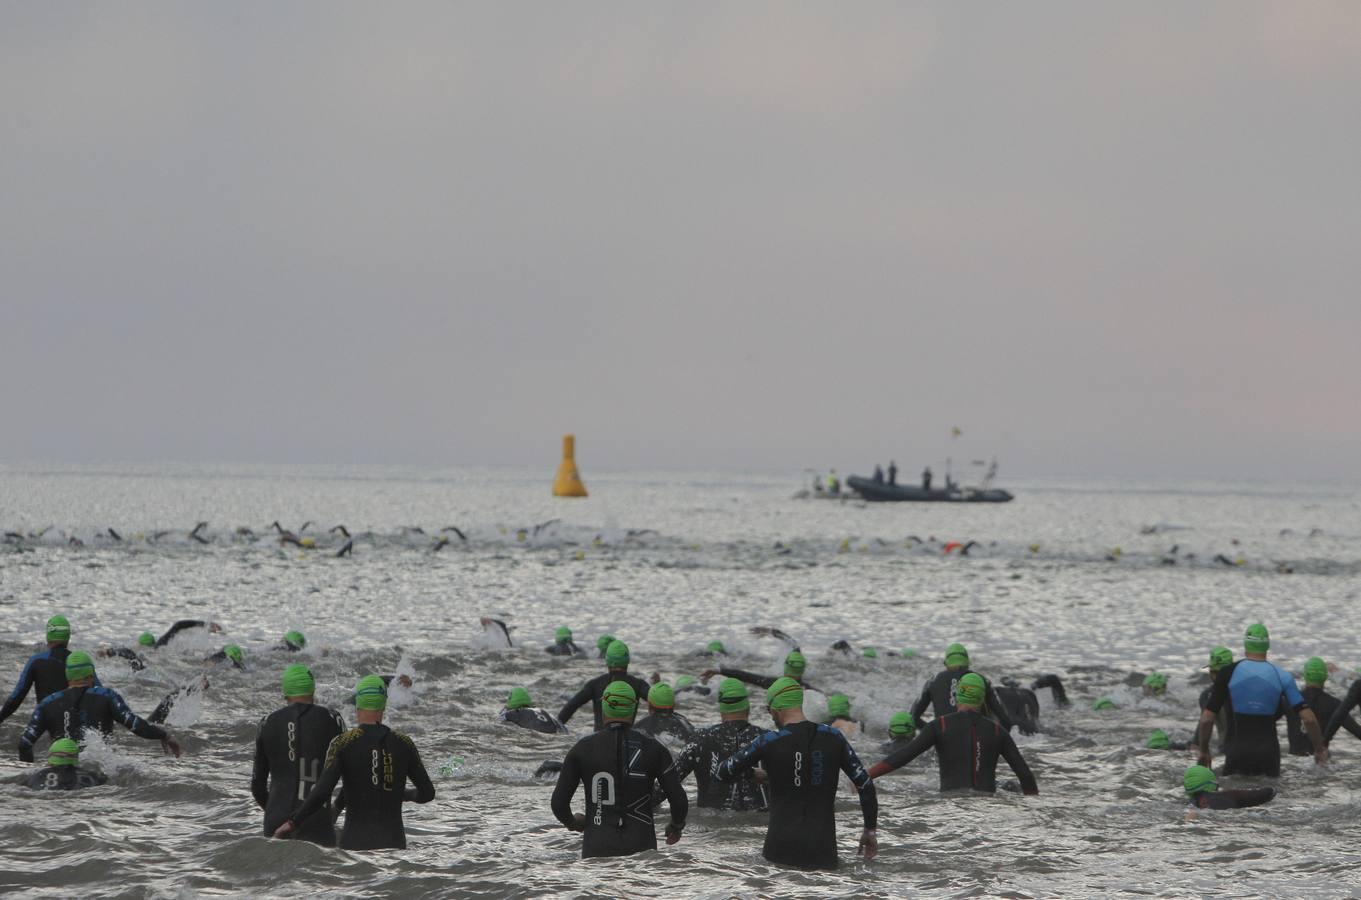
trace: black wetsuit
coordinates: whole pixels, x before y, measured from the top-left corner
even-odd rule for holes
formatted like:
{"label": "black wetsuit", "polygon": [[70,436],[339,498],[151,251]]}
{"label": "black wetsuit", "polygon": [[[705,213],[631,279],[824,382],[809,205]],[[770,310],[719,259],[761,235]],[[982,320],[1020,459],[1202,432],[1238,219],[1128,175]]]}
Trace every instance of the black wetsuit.
{"label": "black wetsuit", "polygon": [[12,715],[23,702],[31,687],[35,690],[36,700],[39,704],[48,696],[66,688],[65,664],[70,652],[69,647],[63,644],[34,655],[27,661],[13,690],[0,709],[0,723]]}
{"label": "black wetsuit", "polygon": [[567,729],[555,718],[545,710],[531,707],[526,707],[513,710],[503,709],[498,717],[500,721],[515,725],[529,730],[547,734],[565,733]]}
{"label": "black wetsuit", "polygon": [[834,804],[840,772],[845,772],[859,790],[865,829],[874,830],[877,822],[877,795],[871,778],[845,737],[833,728],[805,721],[784,726],[777,731],[767,732],[738,753],[718,764],[713,771],[717,781],[734,781],[759,762],[769,775],[770,805],[769,823],[763,850],[766,859],[776,863],[806,869],[830,869],[838,866]]}
{"label": "black wetsuit", "polygon": [[[1343,701],[1328,693],[1322,687],[1306,686],[1301,692],[1306,704],[1314,713],[1322,729],[1330,724],[1335,713]],[[1312,742],[1304,731],[1298,713],[1290,710],[1287,714],[1287,730],[1289,751],[1292,755],[1311,756],[1314,752]],[[1361,739],[1361,727],[1351,715],[1345,715],[1339,719],[1339,727],[1344,727],[1355,736]]]}
{"label": "black wetsuit", "polygon": [[169,642],[181,632],[189,629],[209,627],[210,623],[202,620],[180,620],[175,623],[156,641],[155,646],[158,648],[166,646]]}
{"label": "black wetsuit", "polygon": [[[359,850],[406,848],[406,839],[402,816],[402,802],[427,803],[435,797],[435,790],[410,737],[380,724],[363,724],[342,734],[330,744],[321,778],[291,817],[296,826],[303,827],[313,814],[328,815],[327,804],[335,787],[343,778],[343,796],[346,820],[339,842],[341,849]],[[409,779],[414,788],[404,787]]]}
{"label": "black wetsuit", "polygon": [[1345,722],[1348,730],[1359,737],[1361,736],[1352,726],[1354,720],[1349,714],[1361,701],[1361,677],[1353,682],[1344,698],[1326,719],[1320,718],[1325,743],[1328,743],[1340,728],[1344,727]]}
{"label": "black wetsuit", "polygon": [[[915,722],[922,723],[924,713],[929,706],[936,718],[956,712],[956,689],[960,678],[973,671],[967,668],[943,670],[925,685],[921,695],[910,710]],[[984,710],[1008,731],[1014,726],[1005,706],[985,677],[985,699]],[[1022,727],[1022,734],[1034,733]]]}
{"label": "black wetsuit", "polygon": [[1219,810],[1251,807],[1264,804],[1276,796],[1276,790],[1271,787],[1262,787],[1258,788],[1234,789],[1222,789],[1211,792],[1202,792],[1189,799],[1191,805],[1204,809]]}
{"label": "black wetsuit", "polygon": [[996,791],[996,766],[999,756],[1005,759],[1020,780],[1023,792],[1027,794],[1038,794],[1038,787],[1035,778],[1009,734],[997,722],[975,711],[966,710],[939,717],[924,725],[910,744],[874,766],[871,771],[878,777],[899,768],[932,747],[936,747],[941,791],[967,789],[991,793]]}
{"label": "black wetsuit", "polygon": [[565,757],[550,804],[556,818],[570,828],[575,826],[571,803],[579,784],[585,787],[585,822],[582,847],[582,857],[618,856],[656,849],[657,843],[652,811],[653,785],[658,782],[670,805],[671,821],[683,828],[688,811],[688,799],[679,781],[671,753],[654,739],[633,730],[626,723],[612,722],[605,728],[579,740]]}
{"label": "black wetsuit", "polygon": [[1004,683],[994,689],[1008,716],[1025,733],[1033,733],[1039,729],[1039,705],[1037,696],[1033,691],[1017,685]]}
{"label": "black wetsuit", "polygon": [[602,724],[601,701],[604,691],[608,685],[616,681],[622,681],[632,685],[639,699],[645,699],[651,686],[645,681],[624,671],[609,671],[590,680],[570,699],[564,705],[556,718],[565,725],[579,708],[590,701],[594,718],[594,728],[598,731]]}
{"label": "black wetsuit", "polygon": [[556,656],[586,656],[585,651],[570,640],[555,643],[544,648],[546,653]]}
{"label": "black wetsuit", "polygon": [[1227,702],[1232,704],[1230,729],[1224,744],[1224,761],[1220,774],[1263,775],[1278,778],[1280,770],[1280,747],[1275,723],[1281,714],[1298,713],[1307,707],[1291,676],[1274,664],[1261,660],[1242,659],[1225,666],[1218,674],[1204,709],[1217,714]]}
{"label": "black wetsuit", "polygon": [[134,650],[130,648],[123,647],[121,648],[110,648],[100,651],[100,655],[106,657],[117,657],[126,660],[129,664],[133,671],[143,671],[148,665],[147,661]]}
{"label": "black wetsuit", "polygon": [[682,744],[688,743],[695,738],[696,728],[683,715],[673,712],[654,712],[637,721],[634,726],[634,730],[658,739],[668,737]]}
{"label": "black wetsuit", "polygon": [[[305,800],[310,789],[319,781],[328,748],[333,740],[345,732],[344,721],[338,713],[329,708],[313,704],[292,703],[262,718],[257,735],[251,791],[256,803],[264,812],[263,834],[270,836],[287,819],[295,806]],[[335,846],[335,832],[329,806],[325,805],[320,813],[299,824],[296,837],[327,846]]]}
{"label": "black wetsuit", "polygon": [[[1232,727],[1231,702],[1226,700],[1224,707],[1217,713],[1214,728],[1218,731],[1219,737],[1217,748],[1222,753]],[[1212,688],[1205,688],[1199,696],[1198,703],[1200,710],[1204,710],[1211,694]],[[1192,736],[1193,743],[1198,743],[1198,737],[1200,724],[1198,720]]]}
{"label": "black wetsuit", "polygon": [[[720,667],[719,672],[722,676],[734,678],[745,683],[768,689],[779,678],[784,676],[768,676],[728,667]],[[800,678],[795,680],[799,681],[805,690],[811,690],[823,693],[817,688]]]}
{"label": "black wetsuit", "polygon": [[107,776],[97,771],[83,770],[75,766],[50,766],[27,775],[20,776],[21,782],[31,789],[44,790],[73,790],[97,786],[107,783]]}
{"label": "black wetsuit", "polygon": [[85,729],[93,728],[106,735],[112,733],[114,721],[119,722],[140,737],[164,741],[168,735],[164,730],[137,717],[117,692],[101,686],[69,688],[50,695],[38,705],[19,742],[19,759],[28,762],[33,761],[33,748],[39,737],[46,731],[54,740],[64,736],[79,742],[83,739]]}
{"label": "black wetsuit", "polygon": [[225,650],[220,650],[204,659],[204,664],[220,664],[224,662],[230,662],[233,668],[240,669],[244,669],[244,665],[226,654]]}
{"label": "black wetsuit", "polygon": [[766,810],[769,805],[769,794],[765,786],[756,783],[749,770],[742,777],[729,783],[719,783],[712,774],[716,766],[756,740],[765,732],[746,720],[731,720],[697,731],[693,740],[679,755],[677,761],[678,777],[682,782],[689,773],[694,772],[697,789],[697,803],[698,807],[740,810]]}

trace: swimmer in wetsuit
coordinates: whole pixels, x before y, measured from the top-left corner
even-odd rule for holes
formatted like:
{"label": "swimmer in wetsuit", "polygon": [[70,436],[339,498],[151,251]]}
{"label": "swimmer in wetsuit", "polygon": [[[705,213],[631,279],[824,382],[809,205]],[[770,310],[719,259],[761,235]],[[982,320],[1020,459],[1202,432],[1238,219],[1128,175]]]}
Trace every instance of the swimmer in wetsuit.
{"label": "swimmer in wetsuit", "polygon": [[1325,743],[1329,742],[1339,729],[1345,727],[1354,734],[1358,734],[1346,723],[1354,721],[1349,714],[1361,701],[1361,678],[1357,678],[1351,685],[1345,697],[1332,712],[1326,721],[1326,725],[1323,732]]}
{"label": "swimmer in wetsuit", "polygon": [[601,699],[607,687],[616,680],[630,684],[637,696],[646,696],[651,687],[642,679],[627,673],[630,660],[629,648],[621,641],[615,640],[608,646],[606,653],[607,672],[590,680],[570,699],[564,704],[557,717],[559,721],[565,725],[576,711],[587,702],[591,702],[594,719],[594,728],[598,730],[602,725]]}
{"label": "swimmer in wetsuit", "polygon": [[[1206,667],[1210,672],[1211,686],[1202,691],[1198,699],[1199,709],[1203,712],[1209,700],[1213,687],[1213,683],[1219,672],[1234,662],[1231,649],[1221,645],[1213,648],[1210,653],[1209,663]],[[1230,702],[1226,702],[1216,715],[1213,729],[1219,732],[1219,749],[1222,751],[1232,723]],[[1198,716],[1192,743],[1199,743],[1200,720]]]}
{"label": "swimmer in wetsuit", "polygon": [[1144,696],[1165,696],[1167,689],[1168,679],[1166,674],[1155,671],[1146,675],[1142,683],[1141,689]]}
{"label": "swimmer in wetsuit", "polygon": [[1015,679],[1007,677],[1001,679],[1001,684],[994,688],[994,693],[1002,704],[1009,718],[1025,733],[1033,733],[1039,730],[1040,706],[1035,692],[1046,687],[1051,688],[1054,702],[1059,706],[1065,706],[1069,704],[1064,687],[1058,675],[1048,674],[1039,677],[1031,685],[1029,689],[1021,686]]}
{"label": "swimmer in wetsuit", "polygon": [[35,743],[43,733],[50,733],[54,740],[63,737],[81,741],[87,728],[93,728],[106,735],[111,734],[115,720],[140,737],[159,741],[166,750],[177,757],[181,755],[180,745],[162,729],[137,717],[117,692],[97,684],[93,659],[84,651],[74,651],[67,657],[65,671],[67,688],[50,695],[39,704],[21,737],[18,748],[19,760],[32,763]]}
{"label": "swimmer in wetsuit", "polygon": [[919,733],[908,745],[872,767],[871,776],[877,778],[896,770],[932,747],[936,748],[941,791],[964,789],[993,793],[996,789],[996,766],[999,756],[1005,759],[1020,780],[1023,793],[1030,795],[1039,794],[1037,782],[1010,735],[997,723],[981,713],[987,690],[986,680],[975,673],[967,673],[960,678],[956,690],[956,712],[938,717],[922,727]]}
{"label": "swimmer in wetsuit", "polygon": [[[306,799],[309,789],[319,781],[327,751],[332,741],[345,732],[344,720],[335,710],[314,704],[315,679],[305,665],[291,665],[284,670],[281,681],[286,705],[261,720],[256,741],[251,793],[264,815],[263,834],[272,836],[298,803]],[[298,838],[326,846],[335,846],[336,836],[328,797],[320,812],[304,821],[296,834]]]}
{"label": "swimmer in wetsuit", "polygon": [[802,710],[804,687],[792,678],[780,678],[767,691],[767,704],[778,730],[768,732],[713,768],[715,781],[734,782],[759,763],[766,770],[770,795],[769,823],[762,855],[771,862],[803,869],[832,869],[838,866],[834,804],[841,772],[845,773],[858,789],[864,824],[857,851],[868,860],[877,854],[877,794],[872,780],[844,736],[833,728],[807,721]]}
{"label": "swimmer in wetsuit", "polygon": [[533,702],[527,690],[521,686],[512,689],[503,708],[498,717],[499,721],[515,725],[529,730],[547,734],[564,733],[568,730],[556,718],[546,711],[533,706]]}
{"label": "swimmer in wetsuit", "polygon": [[[601,701],[603,709],[602,729],[577,741],[564,760],[550,803],[554,816],[569,830],[583,832],[582,857],[619,856],[657,849],[652,807],[654,784],[659,784],[670,805],[671,820],[666,829],[666,844],[675,844],[680,838],[688,812],[688,801],[670,752],[657,741],[631,728],[637,709],[637,694],[629,683],[616,680],[605,689]],[[585,814],[573,814],[571,803],[579,785],[585,787]]]}
{"label": "swimmer in wetsuit", "polygon": [[242,649],[236,644],[227,644],[220,650],[204,659],[204,664],[215,666],[228,661],[234,669],[244,669],[244,655]]}
{"label": "swimmer in wetsuit", "polygon": [[29,657],[10,695],[0,709],[0,723],[10,717],[24,701],[30,689],[34,690],[37,703],[41,703],[46,697],[62,690],[67,686],[65,668],[70,651],[68,646],[71,633],[70,623],[64,616],[54,615],[46,622],[46,632],[47,650]]}
{"label": "swimmer in wetsuit", "polygon": [[728,655],[722,642],[718,640],[714,640],[709,642],[704,650],[698,651],[698,655],[708,657]]}
{"label": "swimmer in wetsuit", "polygon": [[306,646],[306,638],[300,631],[292,630],[284,634],[281,645],[277,648],[289,652],[298,652],[303,650]]}
{"label": "swimmer in wetsuit", "polygon": [[[928,706],[932,708],[933,715],[938,718],[955,711],[957,687],[962,676],[971,672],[968,652],[962,644],[952,643],[946,649],[944,660],[946,668],[925,685],[921,695],[910,711],[915,721],[920,722]],[[1006,708],[985,678],[985,696],[981,711],[990,715],[1008,732],[1013,728],[1013,723],[1007,714]],[[1027,723],[1022,723],[1021,731],[1024,735],[1034,733]]]}
{"label": "swimmer in wetsuit", "polygon": [[564,625],[556,629],[555,638],[555,643],[544,648],[546,653],[556,656],[586,656],[585,651],[574,642],[571,629]]}
{"label": "swimmer in wetsuit", "polygon": [[597,640],[598,658],[605,659],[609,645],[616,640],[615,636],[607,633],[599,636]]}
{"label": "swimmer in wetsuit", "polygon": [[74,790],[107,784],[107,777],[98,771],[78,768],[80,747],[75,741],[69,738],[60,738],[53,741],[49,749],[48,766],[35,772],[15,776],[11,781],[38,790]]}
{"label": "swimmer in wetsuit", "polygon": [[664,735],[683,745],[694,739],[696,730],[689,720],[675,711],[676,704],[674,691],[671,686],[665,683],[658,683],[651,686],[647,695],[649,714],[634,725],[634,730],[655,738],[661,739]]}
{"label": "swimmer in wetsuit", "polygon": [[[700,674],[701,681],[706,682],[716,674],[731,678],[767,689],[778,679],[774,676],[767,676],[738,669],[723,666],[716,670],[709,669]],[[806,657],[796,648],[785,657],[783,668],[783,677],[792,679],[800,683],[805,689],[819,691],[803,679],[807,665]]]}
{"label": "swimmer in wetsuit", "polygon": [[1200,721],[1198,736],[1198,763],[1208,768],[1211,761],[1209,733],[1217,715],[1227,702],[1231,704],[1231,726],[1224,748],[1225,758],[1221,774],[1264,775],[1278,778],[1280,770],[1280,750],[1275,723],[1280,705],[1297,713],[1315,751],[1315,760],[1321,766],[1328,761],[1328,753],[1317,718],[1308,707],[1289,673],[1266,660],[1270,642],[1265,625],[1254,623],[1245,632],[1245,659],[1226,666],[1218,674]]}
{"label": "swimmer in wetsuit", "polygon": [[[1305,685],[1302,695],[1306,704],[1324,727],[1322,731],[1325,744],[1330,742],[1338,728],[1346,728],[1353,736],[1361,738],[1361,726],[1346,710],[1338,717],[1337,712],[1344,702],[1323,689],[1329,674],[1325,660],[1319,657],[1312,657],[1304,665]],[[1287,714],[1287,731],[1290,754],[1304,756],[1313,755],[1313,744],[1303,730],[1299,716],[1293,711]]]}
{"label": "swimmer in wetsuit", "polygon": [[909,712],[901,711],[893,714],[889,721],[889,730],[890,740],[881,745],[880,752],[887,755],[894,753],[906,747],[917,733],[917,729],[914,718]]}
{"label": "swimmer in wetsuit", "polygon": [[[207,677],[198,677],[189,683],[167,694],[148,717],[148,721],[155,724],[162,724],[167,720],[176,703],[183,698],[202,692],[210,686]],[[203,660],[203,666],[217,667],[228,661],[234,669],[244,669],[244,654],[240,647],[234,644],[230,644]]]}
{"label": "swimmer in wetsuit", "polygon": [[218,623],[201,620],[181,620],[174,623],[155,643],[156,649],[166,646],[171,640],[184,631],[197,628],[207,628],[210,633],[220,633],[222,629]]}
{"label": "swimmer in wetsuit", "polygon": [[[382,724],[388,693],[387,686],[378,675],[367,675],[356,684],[357,727],[340,735],[330,743],[321,777],[295,812],[275,830],[274,837],[288,837],[306,825],[313,815],[326,815],[330,797],[337,784],[343,782],[343,799],[346,816],[338,847],[349,850],[400,849],[407,847],[401,805],[406,801],[424,804],[435,798],[435,790],[411,738]],[[408,779],[414,786],[407,789]]]}
{"label": "swimmer in wetsuit", "polygon": [[1189,749],[1191,744],[1183,741],[1175,742],[1170,740],[1166,732],[1160,729],[1154,729],[1145,743],[1146,748],[1156,750],[1172,750],[1183,751]]}
{"label": "swimmer in wetsuit", "polygon": [[1269,787],[1242,789],[1219,789],[1216,777],[1212,770],[1204,766],[1196,765],[1188,768],[1184,774],[1183,785],[1190,804],[1200,809],[1220,810],[1252,807],[1267,803],[1276,796],[1276,789]]}
{"label": "swimmer in wetsuit", "polygon": [[[126,660],[129,664],[133,671],[143,671],[149,664],[139,651],[128,647],[118,647],[116,648],[105,648],[98,651],[99,656],[111,658],[116,657]],[[155,637],[149,632],[142,632],[138,638],[138,646],[143,651],[148,651],[155,648]]]}
{"label": "swimmer in wetsuit", "polygon": [[740,680],[727,678],[718,687],[718,703],[721,719],[720,724],[699,730],[677,758],[677,775],[681,783],[692,771],[695,775],[698,807],[738,810],[766,810],[769,805],[768,789],[754,778],[751,769],[734,782],[720,783],[713,777],[713,770],[719,764],[759,738],[764,731],[749,722],[750,703],[746,687]]}

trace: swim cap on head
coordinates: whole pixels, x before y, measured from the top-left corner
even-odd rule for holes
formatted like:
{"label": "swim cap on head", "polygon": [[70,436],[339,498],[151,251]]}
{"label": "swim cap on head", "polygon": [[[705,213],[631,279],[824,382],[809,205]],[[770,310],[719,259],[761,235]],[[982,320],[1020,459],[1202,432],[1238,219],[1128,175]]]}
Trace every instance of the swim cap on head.
{"label": "swim cap on head", "polygon": [[848,718],[850,714],[850,700],[845,694],[831,694],[827,700],[827,708],[828,714],[834,718]]}
{"label": "swim cap on head", "polygon": [[293,630],[286,633],[283,637],[284,642],[289,645],[300,649],[306,647],[306,637],[299,631]]}
{"label": "swim cap on head", "polygon": [[1217,779],[1214,772],[1208,767],[1197,765],[1188,768],[1185,772],[1183,780],[1184,789],[1188,795],[1193,796],[1202,792],[1215,792],[1218,788]]}
{"label": "swim cap on head", "polygon": [[555,642],[564,642],[572,640],[572,632],[570,628],[565,626],[561,626],[556,629],[555,638]]}
{"label": "swim cap on head", "polygon": [[970,672],[961,677],[956,687],[956,699],[959,704],[978,706],[983,703],[986,691],[986,682],[980,675]]}
{"label": "swim cap on head", "polygon": [[1146,743],[1146,747],[1150,749],[1168,749],[1170,745],[1169,737],[1162,729],[1155,729],[1149,737]]}
{"label": "swim cap on head", "polygon": [[603,716],[607,718],[624,719],[631,718],[636,712],[638,702],[637,695],[634,689],[628,682],[616,681],[609,684],[603,693],[601,703]]}
{"label": "swim cap on head", "polygon": [[889,721],[889,732],[892,737],[897,738],[908,737],[914,734],[916,730],[915,722],[910,712],[897,712],[892,715]]}
{"label": "swim cap on head", "polygon": [[877,658],[877,650],[872,647],[867,647],[863,649],[862,654],[865,658]]}
{"label": "swim cap on head", "polygon": [[674,708],[675,704],[674,692],[671,686],[665,683],[657,683],[650,688],[647,699],[650,706],[655,708],[664,709]]}
{"label": "swim cap on head", "polygon": [[1210,653],[1208,668],[1215,672],[1224,667],[1233,663],[1233,655],[1231,650],[1223,645],[1214,647]]}
{"label": "swim cap on head", "polygon": [[365,676],[358,681],[355,688],[355,704],[357,709],[373,711],[385,709],[388,696],[388,689],[382,678],[374,673]]}
{"label": "swim cap on head", "polygon": [[61,738],[52,742],[49,749],[48,764],[52,766],[75,766],[78,762],[80,748],[76,741],[70,738]]}
{"label": "swim cap on head", "polygon": [[301,697],[310,696],[315,693],[315,679],[309,668],[301,664],[288,665],[283,672],[281,680],[282,692],[285,697]]}
{"label": "swim cap on head", "polygon": [[1305,664],[1304,669],[1305,679],[1307,684],[1321,685],[1328,679],[1328,670],[1325,661],[1319,657],[1311,657]]}
{"label": "swim cap on head", "polygon": [[67,618],[61,615],[54,615],[46,622],[46,641],[53,642],[68,641],[71,633],[71,627]]}
{"label": "swim cap on head", "polygon": [[747,688],[744,683],[734,678],[725,678],[720,684],[718,692],[718,705],[721,713],[729,713],[749,710],[750,706]]}
{"label": "swim cap on head", "polygon": [[1101,711],[1115,709],[1116,705],[1112,699],[1106,695],[1097,699],[1092,706],[1093,710]]}
{"label": "swim cap on head", "polygon": [[787,655],[784,661],[784,673],[785,677],[794,678],[801,678],[806,669],[807,661],[800,651],[794,650]]}
{"label": "swim cap on head", "polygon": [[787,676],[778,679],[767,689],[767,704],[770,709],[777,710],[800,707],[802,706],[804,692],[801,684],[793,678]]}
{"label": "swim cap on head", "polygon": [[612,642],[614,642],[616,639],[612,634],[601,634],[597,640],[597,647],[600,652],[604,653]]}
{"label": "swim cap on head", "polygon": [[76,651],[69,654],[66,661],[65,670],[65,675],[68,682],[91,677],[96,673],[93,661],[89,654],[83,651]]}
{"label": "swim cap on head", "polygon": [[620,640],[614,640],[607,646],[605,657],[608,667],[613,668],[626,667],[630,661],[630,654],[628,646]]}
{"label": "swim cap on head", "polygon": [[1245,652],[1264,653],[1268,651],[1270,644],[1268,629],[1263,624],[1255,623],[1246,628],[1244,642]]}
{"label": "swim cap on head", "polygon": [[959,643],[952,643],[946,649],[944,657],[944,663],[948,668],[967,667],[969,664],[969,656],[965,647]]}
{"label": "swim cap on head", "polygon": [[706,648],[708,652],[715,653],[725,653],[725,648],[722,642],[718,640],[714,640],[709,642]]}
{"label": "swim cap on head", "polygon": [[695,677],[690,675],[681,675],[677,677],[674,687],[677,692],[696,683]]}
{"label": "swim cap on head", "polygon": [[1152,691],[1157,692],[1165,691],[1167,684],[1167,678],[1166,674],[1155,671],[1145,676],[1143,682],[1143,686],[1148,688]]}
{"label": "swim cap on head", "polygon": [[511,710],[532,707],[532,700],[528,691],[523,687],[516,687],[511,690],[505,703],[506,710]]}
{"label": "swim cap on head", "polygon": [[155,636],[149,632],[142,632],[138,637],[138,645],[146,647],[151,647],[155,645],[156,641]]}
{"label": "swim cap on head", "polygon": [[234,644],[230,644],[223,647],[222,651],[226,657],[238,664],[242,663],[243,659],[243,652],[239,646]]}

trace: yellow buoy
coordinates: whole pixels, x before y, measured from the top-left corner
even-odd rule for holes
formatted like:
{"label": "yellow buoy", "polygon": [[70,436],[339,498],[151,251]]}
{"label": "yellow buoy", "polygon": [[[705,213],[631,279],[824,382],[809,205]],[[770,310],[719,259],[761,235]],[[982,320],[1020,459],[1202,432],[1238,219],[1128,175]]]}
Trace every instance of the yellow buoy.
{"label": "yellow buoy", "polygon": [[558,468],[553,487],[553,495],[560,497],[588,497],[587,491],[580,478],[574,458],[574,435],[568,434],[563,437],[563,458]]}

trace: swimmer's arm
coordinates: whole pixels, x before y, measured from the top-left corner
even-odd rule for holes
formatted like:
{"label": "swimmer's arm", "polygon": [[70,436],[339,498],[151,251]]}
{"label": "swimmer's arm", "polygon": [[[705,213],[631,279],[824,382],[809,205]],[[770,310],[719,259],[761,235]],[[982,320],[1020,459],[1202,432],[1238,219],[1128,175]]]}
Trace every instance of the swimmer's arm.
{"label": "swimmer's arm", "polygon": [[565,725],[576,711],[592,699],[592,690],[594,682],[589,682],[564,704],[557,717],[559,722]]}
{"label": "swimmer's arm", "polygon": [[17,682],[11,693],[0,710],[0,722],[2,722],[15,712],[25,699],[32,685],[32,665],[33,661],[31,657],[25,665]]}
{"label": "swimmer's arm", "polygon": [[1038,795],[1039,791],[1036,779],[1010,735],[1003,732],[999,735],[1001,742],[1001,753],[1020,780],[1023,793],[1027,795]]}
{"label": "swimmer's arm", "polygon": [[1329,742],[1340,728],[1346,726],[1349,731],[1360,738],[1361,734],[1354,728],[1355,722],[1349,714],[1361,699],[1361,678],[1353,683],[1341,704],[1335,709],[1324,730],[1324,743]]}
{"label": "swimmer's arm", "polygon": [[35,709],[26,728],[19,739],[18,754],[20,761],[27,762],[34,762],[33,747],[37,740],[46,730],[46,726],[41,715],[40,707]]}
{"label": "swimmer's arm", "polygon": [[[688,797],[680,782],[676,767],[673,763],[667,765],[660,779],[660,785],[667,798],[670,810],[671,822],[666,830],[669,838],[674,833],[679,833],[685,826],[688,813]],[[663,757],[665,762],[670,763],[670,753],[663,748]]]}
{"label": "swimmer's arm", "polygon": [[1312,709],[1304,706],[1298,710],[1300,720],[1305,732],[1311,740],[1315,753],[1315,759],[1318,764],[1326,763],[1329,755],[1318,720]]}
{"label": "swimmer's arm", "polygon": [[[989,682],[986,693],[986,702],[989,713],[1008,733],[1017,725],[1010,719],[1005,706],[1000,700]],[[1033,729],[1023,725],[1023,733],[1033,733]]]}
{"label": "swimmer's arm", "polygon": [[720,666],[719,673],[724,676],[734,678],[745,683],[756,685],[767,689],[773,685],[775,678],[738,669]]}
{"label": "swimmer's arm", "polygon": [[858,789],[864,822],[864,830],[875,831],[877,827],[877,792],[870,775],[854,750],[844,736],[837,732],[842,744],[841,769]]}
{"label": "swimmer's arm", "polygon": [[328,763],[324,769],[321,776],[302,803],[294,812],[288,820],[295,828],[307,820],[328,802],[341,776],[341,767],[338,759],[328,754]]}
{"label": "swimmer's arm", "polygon": [[407,778],[414,787],[405,789],[404,800],[422,804],[433,800],[435,796],[435,789],[414,744],[410,739],[406,737],[406,742],[410,752],[410,757]]}
{"label": "swimmer's arm", "polygon": [[169,737],[168,733],[163,729],[147,722],[135,715],[119,695],[113,694],[110,698],[115,717],[123,725],[139,737],[164,741]]}
{"label": "swimmer's arm", "polygon": [[715,764],[712,774],[715,780],[722,782],[732,781],[736,780],[739,774],[754,767],[762,759],[764,746],[777,737],[779,733],[773,732],[767,732],[734,755]]}
{"label": "swimmer's arm", "polygon": [[1210,741],[1216,717],[1216,712],[1211,710],[1208,705],[1201,714],[1196,736],[1196,743],[1200,765],[1207,765],[1211,758],[1210,751]]}
{"label": "swimmer's arm", "polygon": [[163,647],[180,632],[192,628],[207,627],[207,623],[202,620],[180,620],[173,624],[156,642],[156,647]]}
{"label": "swimmer's arm", "polygon": [[580,765],[574,748],[567,755],[558,776],[551,800],[551,809],[558,821],[570,830],[581,830],[572,811],[572,799],[581,780]]}
{"label": "swimmer's arm", "polygon": [[934,720],[917,734],[908,745],[875,764],[869,770],[870,778],[876,778],[884,776],[908,763],[935,745],[938,731]]}
{"label": "swimmer's arm", "polygon": [[264,746],[263,729],[265,720],[262,720],[260,728],[257,734],[256,746],[251,785],[251,793],[260,808],[265,809],[268,802],[268,787],[269,759]]}
{"label": "swimmer's arm", "polygon": [[1052,692],[1052,698],[1057,706],[1068,706],[1070,703],[1061,680],[1056,674],[1045,674],[1036,679],[1030,687],[1034,692],[1046,687],[1050,688]]}
{"label": "swimmer's arm", "polygon": [[675,769],[677,780],[682,783],[695,768],[698,763],[702,758],[702,749],[697,744],[691,743],[684,748],[677,759]]}

